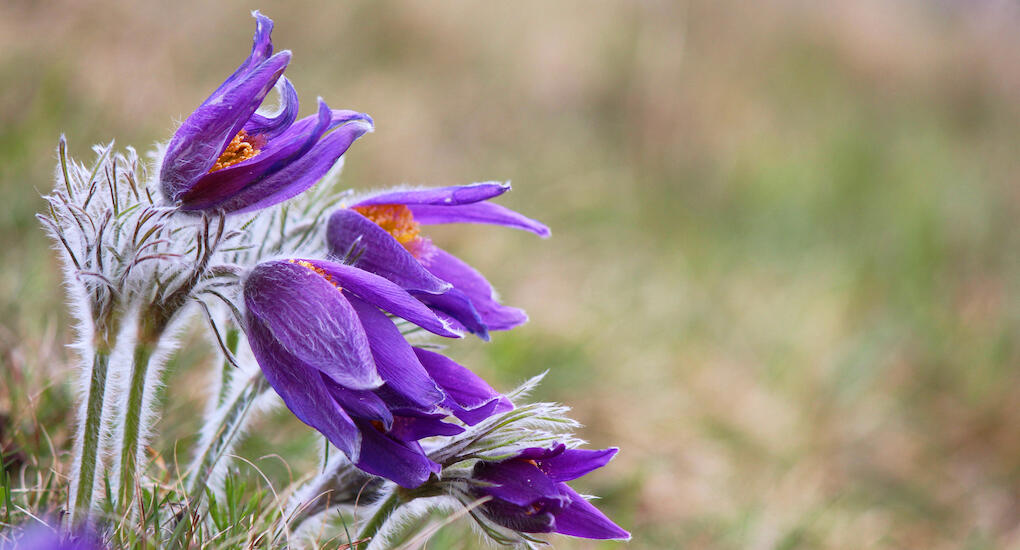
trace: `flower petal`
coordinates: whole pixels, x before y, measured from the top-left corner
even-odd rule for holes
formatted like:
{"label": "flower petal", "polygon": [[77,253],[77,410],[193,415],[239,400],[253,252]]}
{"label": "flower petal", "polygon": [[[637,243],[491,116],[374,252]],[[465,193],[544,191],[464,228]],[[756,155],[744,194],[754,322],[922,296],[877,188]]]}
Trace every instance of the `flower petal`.
{"label": "flower petal", "polygon": [[330,216],[327,228],[327,239],[331,254],[339,259],[343,259],[351,252],[357,257],[356,266],[381,276],[399,285],[405,289],[434,294],[443,292],[450,288],[449,284],[439,279],[427,271],[415,257],[409,252],[388,232],[358,212],[348,209],[339,209]]}
{"label": "flower petal", "polygon": [[514,211],[493,203],[480,202],[476,203],[446,206],[429,204],[409,205],[416,221],[425,225],[455,223],[479,223],[504,226],[529,231],[545,238],[550,236],[551,232],[547,226]]}
{"label": "flower petal", "polygon": [[392,427],[393,416],[386,403],[372,390],[352,390],[341,386],[328,377],[322,377],[330,394],[345,411],[349,416],[364,419],[381,421],[387,430]]}
{"label": "flower petal", "polygon": [[554,531],[555,519],[553,514],[550,510],[539,507],[538,511],[530,506],[525,507],[498,500],[492,500],[482,504],[482,508],[490,519],[498,524],[514,531],[528,533],[550,533]]}
{"label": "flower petal", "polygon": [[447,398],[443,403],[455,416],[469,425],[474,425],[494,414],[513,410],[513,404],[505,397],[493,389],[481,378],[471,371],[441,354],[417,347],[413,350],[432,379],[447,393]]}
{"label": "flower petal", "polygon": [[443,422],[444,415],[422,415],[418,416],[396,416],[393,428],[389,431],[389,435],[403,441],[417,441],[424,438],[436,436],[450,436],[462,433],[464,429],[454,424]]}
{"label": "flower petal", "polygon": [[362,433],[361,453],[358,460],[351,459],[360,468],[366,472],[386,478],[405,488],[416,488],[426,481],[432,473],[439,473],[440,466],[427,457],[417,442],[401,443],[380,432],[367,421],[355,420]]}
{"label": "flower petal", "polygon": [[[458,258],[435,246],[433,253],[426,266],[429,271],[440,279],[449,282],[458,290],[465,294],[489,330],[508,330],[526,322],[528,318],[524,311],[500,304],[495,298],[493,289],[486,279],[476,270]],[[466,311],[457,312],[449,310],[444,310],[470,329],[471,318],[466,315]],[[441,301],[442,305],[453,306],[452,300]],[[430,304],[437,301],[427,299]]]}
{"label": "flower petal", "polygon": [[450,331],[436,315],[420,302],[396,284],[382,277],[354,267],[323,260],[306,260],[334,278],[341,287],[369,303],[438,335],[457,339],[460,335]]}
{"label": "flower petal", "polygon": [[168,198],[175,201],[200,178],[209,172],[228,143],[240,131],[282,74],[290,60],[290,52],[284,51],[274,55],[260,64],[238,76],[229,86],[219,90],[190,115],[173,136],[166,150],[160,175],[161,188]]}
{"label": "flower petal", "polygon": [[282,135],[267,144],[258,155],[236,164],[202,176],[190,189],[180,196],[182,210],[202,210],[216,208],[225,201],[232,200],[244,189],[256,185],[260,180],[284,167],[308,152],[318,141],[330,124],[331,110],[320,100],[318,114],[304,119],[293,125]]}
{"label": "flower petal", "polygon": [[244,126],[244,130],[250,135],[260,137],[270,142],[290,127],[296,119],[299,108],[299,101],[296,91],[290,81],[283,75],[278,81],[275,87],[280,97],[279,109],[275,113],[264,115],[256,111]]}
{"label": "flower petal", "polygon": [[494,484],[480,489],[486,493],[496,498],[520,506],[531,506],[540,500],[563,501],[557,484],[553,482],[537,467],[529,462],[522,460],[512,459],[497,463],[487,462],[478,462],[474,468],[474,478]]}
{"label": "flower petal", "polygon": [[555,531],[562,534],[591,539],[610,539],[627,540],[631,538],[630,533],[618,526],[594,506],[565,484],[559,483],[562,492],[570,498],[570,504],[562,510],[555,514]]}
{"label": "flower petal", "polygon": [[349,300],[361,322],[368,339],[379,375],[389,387],[418,407],[433,408],[445,399],[445,395],[431,378],[399,330],[389,318],[374,306],[352,296]]}
{"label": "flower petal", "polygon": [[284,348],[264,322],[249,311],[246,317],[246,330],[251,348],[268,382],[283,399],[288,408],[303,422],[321,432],[335,445],[351,457],[356,457],[360,448],[360,432],[351,419],[330,394],[320,371],[306,365]]}
{"label": "flower petal", "polygon": [[322,138],[304,155],[259,181],[248,186],[220,206],[224,211],[243,213],[265,208],[287,200],[308,189],[320,180],[336,163],[355,140],[373,129],[371,118],[367,115],[358,113],[357,116]]}
{"label": "flower petal", "polygon": [[256,29],[253,38],[253,43],[251,53],[233,73],[211,94],[209,98],[215,98],[219,92],[230,85],[238,76],[263,62],[273,54],[273,47],[271,36],[274,24],[271,19],[261,14],[257,9],[250,13],[256,20]]}
{"label": "flower petal", "polygon": [[465,293],[456,288],[452,288],[441,294],[434,294],[412,291],[413,295],[433,310],[441,318],[448,321],[454,327],[471,333],[488,342],[490,338],[488,328],[479,313]]}
{"label": "flower petal", "polygon": [[319,370],[343,386],[353,389],[372,389],[384,383],[377,373],[367,337],[354,310],[341,292],[322,276],[303,266],[285,261],[273,261],[257,265],[244,284],[244,299],[248,312],[263,323],[282,347],[308,366]]}
{"label": "flower petal", "polygon": [[558,482],[563,482],[576,479],[606,465],[618,452],[619,448],[609,448],[601,450],[577,449],[567,449],[557,455],[538,461],[539,467],[551,480]]}
{"label": "flower petal", "polygon": [[484,182],[467,185],[431,188],[396,190],[375,194],[358,201],[354,206],[395,204],[416,205],[438,205],[447,206],[474,203],[492,198],[502,194],[512,189],[508,183],[496,182]]}

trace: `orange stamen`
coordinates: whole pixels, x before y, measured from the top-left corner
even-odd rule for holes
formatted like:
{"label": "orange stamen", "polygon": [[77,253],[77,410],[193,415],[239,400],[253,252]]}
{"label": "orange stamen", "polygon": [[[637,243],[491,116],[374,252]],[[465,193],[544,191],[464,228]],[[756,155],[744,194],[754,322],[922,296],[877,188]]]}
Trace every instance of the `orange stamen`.
{"label": "orange stamen", "polygon": [[209,171],[211,173],[223,169],[251,158],[260,153],[259,147],[262,145],[258,136],[249,136],[246,131],[242,129],[234,137]]}
{"label": "orange stamen", "polygon": [[343,289],[335,282],[329,273],[309,262],[302,260],[289,259],[287,262],[298,265],[312,271],[322,277],[339,290]]}
{"label": "orange stamen", "polygon": [[353,209],[381,227],[389,233],[402,245],[408,250],[413,252],[412,247],[420,237],[420,226],[414,219],[411,210],[406,205],[394,204],[387,204],[383,205],[376,205],[354,206]]}

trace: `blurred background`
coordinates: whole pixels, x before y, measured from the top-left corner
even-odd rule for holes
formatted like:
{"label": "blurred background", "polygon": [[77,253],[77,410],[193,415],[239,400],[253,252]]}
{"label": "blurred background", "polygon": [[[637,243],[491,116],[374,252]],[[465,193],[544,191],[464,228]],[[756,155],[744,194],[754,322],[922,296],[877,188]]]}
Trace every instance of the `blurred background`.
{"label": "blurred background", "polygon": [[[59,372],[74,361],[57,262],[35,218],[50,182],[58,136],[66,132],[72,155],[91,163],[91,144],[111,140],[143,150],[162,139],[248,54],[253,25],[247,10],[257,7],[276,20],[274,43],[295,53],[289,72],[310,115],[317,94],[334,106],[369,112],[378,130],[351,147],[342,183],[360,190],[402,183],[446,185],[511,179],[515,190],[501,201],[552,226],[551,240],[496,228],[464,226],[431,231],[431,238],[486,272],[508,302],[528,309],[532,322],[487,344],[460,342],[450,351],[504,390],[549,368],[539,398],[569,403],[592,445],[623,448],[616,462],[576,484],[635,536],[629,545],[557,539],[559,548],[1000,548],[1020,546],[1020,76],[1020,8],[1007,1],[877,2],[716,1],[322,2],[52,2],[0,2],[0,366],[7,391],[0,390],[0,426],[65,445],[70,390],[40,373]],[[312,432],[282,413],[259,423],[244,451],[282,485],[290,474],[276,452],[297,470],[316,461]],[[198,340],[178,361],[187,366],[171,381],[162,430],[186,444],[214,354]],[[463,523],[446,529],[430,547],[473,548]],[[39,388],[15,397],[15,383]],[[174,441],[159,450],[170,464]]]}

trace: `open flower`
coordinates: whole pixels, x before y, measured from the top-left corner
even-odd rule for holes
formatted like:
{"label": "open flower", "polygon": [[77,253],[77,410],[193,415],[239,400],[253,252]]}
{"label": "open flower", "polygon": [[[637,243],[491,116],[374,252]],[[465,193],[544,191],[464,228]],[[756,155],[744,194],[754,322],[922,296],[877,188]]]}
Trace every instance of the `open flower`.
{"label": "open flower", "polygon": [[[510,190],[509,184],[488,182],[461,186],[390,191],[370,196],[332,214],[327,228],[327,238],[331,253],[337,257],[355,260],[354,265],[382,276],[402,286],[455,326],[487,339],[489,330],[508,330],[525,322],[528,318],[522,310],[500,304],[487,280],[468,264],[438,247],[421,234],[421,225],[456,223],[483,223],[523,229],[544,237],[551,233],[545,225],[499,205],[486,201]],[[453,289],[441,291],[448,282]]]}
{"label": "open flower", "polygon": [[[232,75],[211,94],[184,122],[168,144],[160,172],[160,184],[163,194],[183,210],[221,210],[229,212],[245,212],[277,204],[304,191],[324,176],[355,140],[373,128],[369,115],[347,110],[331,110],[320,98],[317,114],[297,121],[298,99],[293,86],[282,75],[292,56],[288,50],[273,54],[271,38],[273,21],[257,12],[252,13],[257,22],[251,54]],[[279,92],[281,105],[276,113],[264,114],[256,112],[274,86]]]}
{"label": "open flower", "polygon": [[492,414],[510,409],[509,401],[463,367],[441,355],[409,345],[398,327],[381,309],[436,334],[448,337],[458,337],[429,309],[397,285],[377,275],[349,266],[321,260],[276,260],[257,265],[245,282],[246,330],[253,353],[270,384],[299,419],[321,432],[362,469],[412,489],[439,471],[439,465],[427,458],[418,441],[428,436],[460,434],[462,427],[441,420],[451,413],[471,425]]}
{"label": "open flower", "polygon": [[630,539],[630,534],[616,524],[565,483],[578,478],[607,464],[619,449],[590,450],[568,449],[561,443],[550,449],[540,448],[526,448],[513,458],[498,462],[479,462],[474,466],[473,477],[478,483],[473,490],[476,497],[492,497],[480,507],[487,518],[498,524],[513,530],[526,533],[556,533],[592,539]]}

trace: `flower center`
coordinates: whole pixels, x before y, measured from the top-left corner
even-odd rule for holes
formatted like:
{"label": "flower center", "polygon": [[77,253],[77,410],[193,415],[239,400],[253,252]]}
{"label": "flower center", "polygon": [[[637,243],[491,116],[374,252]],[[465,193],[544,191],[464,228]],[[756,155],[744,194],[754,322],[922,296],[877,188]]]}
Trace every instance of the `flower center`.
{"label": "flower center", "polygon": [[356,206],[352,208],[381,227],[393,236],[405,248],[420,236],[420,225],[414,221],[412,212],[406,205],[392,204],[376,205]]}
{"label": "flower center", "polygon": [[259,154],[262,145],[260,136],[249,136],[246,131],[242,129],[235,135],[209,171],[211,173],[223,169],[251,158]]}
{"label": "flower center", "polygon": [[408,206],[400,204],[386,204],[382,205],[364,205],[351,208],[378,225],[390,234],[407,250],[416,258],[423,262],[428,260],[431,248],[429,239],[421,236],[420,224],[414,220],[412,212]]}
{"label": "flower center", "polygon": [[309,262],[302,260],[289,259],[289,263],[295,264],[305,268],[321,276],[338,290],[342,290],[342,287],[335,282],[329,273]]}

